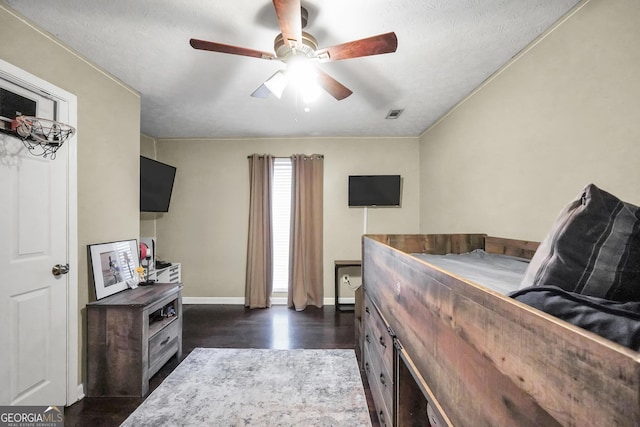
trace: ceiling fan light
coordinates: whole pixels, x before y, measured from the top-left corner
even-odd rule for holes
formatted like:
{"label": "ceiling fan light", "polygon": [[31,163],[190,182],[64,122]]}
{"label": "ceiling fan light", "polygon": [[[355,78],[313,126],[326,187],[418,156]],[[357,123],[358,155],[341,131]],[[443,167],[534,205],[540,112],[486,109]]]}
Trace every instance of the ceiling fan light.
{"label": "ceiling fan light", "polygon": [[291,85],[306,104],[314,101],[320,96],[321,90],[318,80],[318,75],[314,66],[305,58],[299,56],[293,58],[288,62],[287,73],[287,77]]}
{"label": "ceiling fan light", "polygon": [[314,82],[305,86],[304,86],[299,89],[305,104],[311,103],[317,100],[321,94],[321,89],[317,83]]}
{"label": "ceiling fan light", "polygon": [[288,79],[283,71],[278,71],[266,81],[265,81],[264,85],[279,99],[281,98],[284,90],[287,85]]}
{"label": "ceiling fan light", "polygon": [[290,82],[296,86],[301,87],[308,84],[316,79],[316,74],[314,66],[305,58],[297,55],[287,62],[287,76]]}

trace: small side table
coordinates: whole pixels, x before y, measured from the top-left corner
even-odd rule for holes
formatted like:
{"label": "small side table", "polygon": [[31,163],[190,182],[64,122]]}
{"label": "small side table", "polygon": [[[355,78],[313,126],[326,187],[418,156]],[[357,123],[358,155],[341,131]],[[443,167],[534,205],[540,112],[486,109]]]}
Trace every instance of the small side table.
{"label": "small side table", "polygon": [[335,263],[335,305],[337,311],[354,311],[353,305],[349,304],[347,308],[343,309],[339,302],[339,298],[340,278],[339,272],[340,268],[353,267],[361,267],[361,260],[335,260],[334,265]]}

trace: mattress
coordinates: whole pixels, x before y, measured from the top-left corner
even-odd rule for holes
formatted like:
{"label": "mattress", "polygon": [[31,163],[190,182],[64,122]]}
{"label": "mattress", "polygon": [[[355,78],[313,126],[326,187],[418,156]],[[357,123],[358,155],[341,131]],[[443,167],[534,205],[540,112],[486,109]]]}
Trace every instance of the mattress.
{"label": "mattress", "polygon": [[483,250],[479,249],[468,253],[439,255],[415,253],[411,255],[462,278],[488,288],[505,295],[518,290],[529,262],[528,259],[505,255],[487,253]]}

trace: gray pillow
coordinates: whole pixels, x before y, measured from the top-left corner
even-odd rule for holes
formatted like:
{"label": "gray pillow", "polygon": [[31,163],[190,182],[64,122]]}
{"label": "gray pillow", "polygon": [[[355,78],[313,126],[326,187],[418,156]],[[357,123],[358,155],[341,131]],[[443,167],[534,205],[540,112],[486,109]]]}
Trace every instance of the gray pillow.
{"label": "gray pillow", "polygon": [[640,301],[640,208],[625,202],[590,183],[577,197],[563,209],[554,225],[535,253],[525,273],[520,289],[533,286],[556,285],[567,291],[617,301]]}

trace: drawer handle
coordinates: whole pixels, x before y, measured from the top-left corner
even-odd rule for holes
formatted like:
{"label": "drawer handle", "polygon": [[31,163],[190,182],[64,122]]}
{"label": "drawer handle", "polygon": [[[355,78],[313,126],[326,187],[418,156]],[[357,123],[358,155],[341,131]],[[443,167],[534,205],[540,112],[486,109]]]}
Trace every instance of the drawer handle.
{"label": "drawer handle", "polygon": [[380,381],[383,386],[386,387],[386,381],[383,373],[381,373],[380,376]]}
{"label": "drawer handle", "polygon": [[368,362],[366,362],[365,365],[365,369],[367,373],[370,373],[370,367]]}
{"label": "drawer handle", "polygon": [[370,337],[369,334],[366,334],[365,337],[365,341],[366,339],[367,343],[371,343]]}
{"label": "drawer handle", "polygon": [[379,341],[382,346],[386,348],[387,346],[383,336],[381,336],[379,340]]}
{"label": "drawer handle", "polygon": [[169,336],[167,336],[160,344],[160,346],[162,346],[168,343],[171,337]]}

